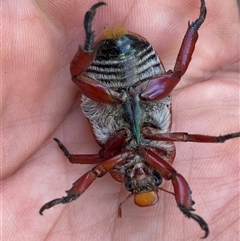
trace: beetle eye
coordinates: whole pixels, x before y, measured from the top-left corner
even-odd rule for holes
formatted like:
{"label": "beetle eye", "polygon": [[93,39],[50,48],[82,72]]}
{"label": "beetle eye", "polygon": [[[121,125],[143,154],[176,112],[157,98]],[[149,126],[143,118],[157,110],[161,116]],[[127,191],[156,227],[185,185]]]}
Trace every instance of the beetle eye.
{"label": "beetle eye", "polygon": [[162,182],[162,178],[161,174],[157,171],[154,171],[153,173],[153,177],[156,185],[159,186]]}
{"label": "beetle eye", "polygon": [[133,188],[132,181],[130,178],[127,178],[125,181],[125,187],[128,191],[132,192]]}

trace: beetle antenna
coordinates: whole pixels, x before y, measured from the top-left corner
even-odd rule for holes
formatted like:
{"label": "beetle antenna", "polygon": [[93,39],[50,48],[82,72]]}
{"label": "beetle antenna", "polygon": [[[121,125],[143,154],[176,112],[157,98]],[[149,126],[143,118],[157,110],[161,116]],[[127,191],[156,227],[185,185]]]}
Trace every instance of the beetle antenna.
{"label": "beetle antenna", "polygon": [[159,187],[158,190],[163,191],[167,193],[172,194],[174,197],[175,195],[176,194],[167,190],[162,187]]}
{"label": "beetle antenna", "polygon": [[119,205],[118,210],[118,218],[121,218],[122,216],[122,209],[121,208],[124,203],[134,194],[130,193]]}
{"label": "beetle antenna", "polygon": [[86,35],[85,43],[84,46],[84,50],[88,51],[86,52],[91,52],[94,42],[94,30],[93,32],[91,28],[92,26],[92,22],[94,15],[95,17],[96,9],[99,7],[107,4],[104,2],[98,2],[90,8],[88,12],[85,14],[84,23],[84,27]]}

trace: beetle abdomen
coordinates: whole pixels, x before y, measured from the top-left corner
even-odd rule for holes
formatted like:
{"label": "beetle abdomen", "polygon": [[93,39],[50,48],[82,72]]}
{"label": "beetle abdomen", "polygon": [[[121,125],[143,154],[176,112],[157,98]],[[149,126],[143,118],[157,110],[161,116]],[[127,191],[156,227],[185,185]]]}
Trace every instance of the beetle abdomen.
{"label": "beetle abdomen", "polygon": [[159,59],[156,53],[148,42],[133,35],[127,34],[115,39],[105,39],[100,41],[96,48],[96,54],[95,58],[91,64],[86,70],[84,74],[88,75],[87,76],[96,80],[108,87],[117,88],[123,88],[133,86],[151,78],[158,75],[165,73],[164,68]]}

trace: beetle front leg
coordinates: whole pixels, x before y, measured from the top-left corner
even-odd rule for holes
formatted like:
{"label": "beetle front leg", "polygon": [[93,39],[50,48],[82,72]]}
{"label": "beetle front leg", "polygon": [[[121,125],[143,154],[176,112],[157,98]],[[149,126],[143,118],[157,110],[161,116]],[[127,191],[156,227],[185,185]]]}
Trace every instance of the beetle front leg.
{"label": "beetle front leg", "polygon": [[148,164],[157,169],[165,180],[171,180],[174,188],[174,193],[175,199],[180,210],[186,216],[195,220],[205,232],[205,235],[201,238],[205,238],[208,236],[209,232],[208,226],[206,222],[199,216],[195,214],[192,213],[193,210],[192,206],[195,202],[192,200],[190,187],[184,177],[175,170],[171,165],[156,154],[152,151],[150,150],[140,149],[139,151],[143,156]]}
{"label": "beetle front leg", "polygon": [[141,98],[145,100],[158,100],[163,98],[167,96],[175,87],[179,82],[182,77],[186,71],[191,60],[192,55],[198,38],[198,32],[197,32],[201,25],[204,21],[206,16],[206,10],[205,1],[201,0],[200,14],[199,18],[195,20],[192,24],[188,23],[188,29],[185,35],[179,52],[176,61],[173,71],[169,71],[165,74],[161,76],[151,79],[148,84],[146,88],[140,95]]}
{"label": "beetle front leg", "polygon": [[73,182],[73,186],[70,190],[66,191],[67,194],[68,195],[61,198],[58,198],[51,201],[42,206],[39,212],[42,216],[45,209],[48,209],[58,204],[63,204],[68,203],[77,199],[91,184],[97,177],[96,173],[92,170],[92,171],[86,173],[81,177],[74,183]]}
{"label": "beetle front leg", "polygon": [[129,157],[132,153],[131,151],[125,151],[107,160],[93,168],[92,170],[86,173],[75,182],[74,182],[72,187],[70,190],[66,191],[67,195],[61,198],[58,198],[51,201],[42,206],[39,212],[42,216],[44,210],[52,207],[58,204],[63,204],[68,203],[77,199],[92,183],[96,178],[99,178],[103,176],[112,169],[118,164],[125,161],[125,159]]}
{"label": "beetle front leg", "polygon": [[209,235],[209,231],[207,223],[200,216],[193,213],[190,211],[194,211],[196,210],[191,207],[195,203],[192,199],[191,194],[192,193],[188,184],[184,177],[178,173],[177,174],[172,176],[172,183],[174,188],[175,198],[179,208],[182,213],[189,218],[191,218],[196,221],[205,232],[204,236],[200,238],[205,238]]}

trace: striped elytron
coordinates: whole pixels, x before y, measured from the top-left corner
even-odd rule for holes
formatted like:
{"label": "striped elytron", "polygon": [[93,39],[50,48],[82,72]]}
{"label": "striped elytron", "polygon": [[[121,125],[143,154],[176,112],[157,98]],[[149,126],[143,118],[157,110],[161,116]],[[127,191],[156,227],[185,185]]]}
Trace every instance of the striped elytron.
{"label": "striped elytron", "polygon": [[[82,94],[82,108],[91,125],[96,140],[101,147],[99,154],[89,155],[72,155],[57,138],[55,140],[71,163],[88,164],[99,163],[93,169],[86,173],[76,181],[71,189],[67,191],[67,196],[53,200],[45,204],[40,210],[40,215],[45,210],[57,204],[70,202],[78,198],[92,183],[95,179],[110,173],[114,179],[125,184],[126,189],[132,193],[128,197],[133,195],[135,204],[142,207],[153,205],[159,200],[158,194],[159,190],[169,192],[161,187],[162,179],[171,180],[174,190],[173,194],[179,208],[187,217],[195,220],[205,232],[203,238],[207,237],[209,233],[208,225],[201,217],[193,213],[191,191],[185,178],[174,169],[172,165],[175,155],[174,141],[211,142],[223,142],[232,138],[239,137],[240,133],[234,133],[223,136],[209,136],[170,132],[171,122],[171,99],[170,94],[187,69],[198,37],[198,29],[204,21],[206,16],[205,0],[201,0],[200,15],[194,22],[189,25],[182,43],[173,71],[165,71],[164,67],[150,43],[144,38],[121,27],[115,27],[105,30],[99,42],[94,43],[94,33],[91,28],[93,18],[97,8],[106,3],[100,2],[92,6],[85,16],[84,25],[86,36],[84,48],[80,47],[71,64],[72,79],[78,86]],[[121,209],[123,202],[119,206],[118,216],[121,216]]]}

